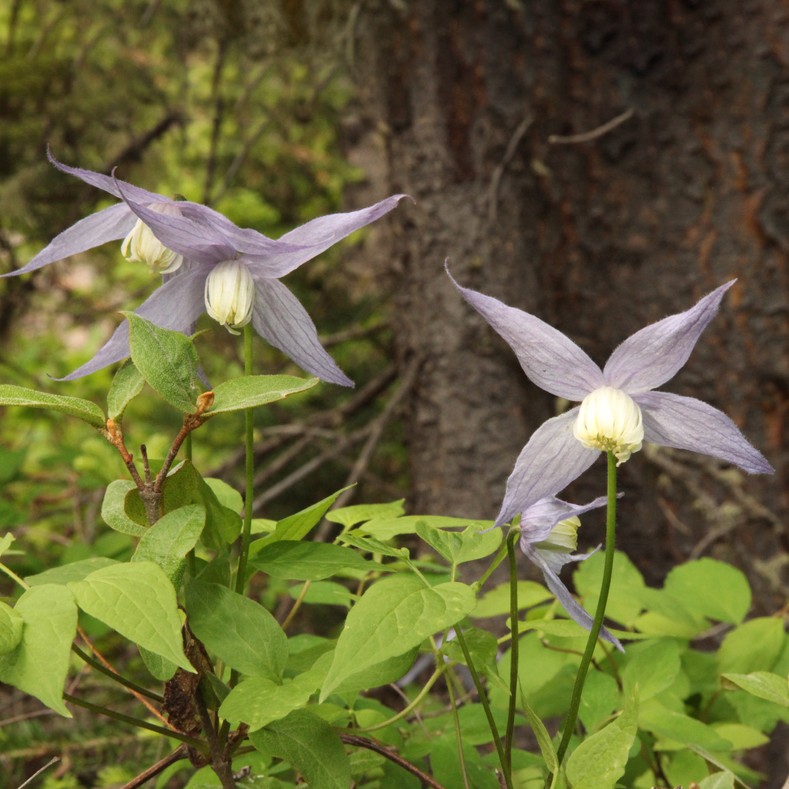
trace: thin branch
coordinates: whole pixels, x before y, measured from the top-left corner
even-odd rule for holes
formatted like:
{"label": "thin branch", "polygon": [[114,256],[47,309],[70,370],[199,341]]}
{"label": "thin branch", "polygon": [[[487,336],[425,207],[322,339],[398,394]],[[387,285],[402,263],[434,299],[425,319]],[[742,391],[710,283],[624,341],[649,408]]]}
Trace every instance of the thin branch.
{"label": "thin branch", "polygon": [[171,753],[138,775],[133,779],[121,787],[121,789],[139,789],[148,781],[160,774],[168,767],[176,762],[187,758],[188,752],[185,745],[180,745]]}
{"label": "thin branch", "polygon": [[383,756],[417,777],[424,785],[433,789],[444,789],[444,787],[427,774],[422,771],[413,764],[409,762],[388,747],[374,740],[345,733],[339,733],[340,739],[346,744],[368,749]]}
{"label": "thin branch", "polygon": [[533,116],[527,115],[518,126],[508,142],[504,155],[492,174],[488,191],[488,201],[489,205],[488,218],[490,223],[494,223],[497,217],[498,193],[501,179],[507,167],[514,156],[523,137],[533,122]]}
{"label": "thin branch", "polygon": [[[421,362],[417,357],[411,361],[404,374],[399,385],[387,403],[380,415],[368,426],[369,434],[366,442],[355,463],[346,479],[345,488],[356,482],[364,475],[370,463],[375,450],[379,443],[386,427],[394,416],[401,402],[413,388]],[[335,509],[345,506],[355,493],[355,489],[349,488],[338,497],[335,503]],[[317,533],[316,540],[323,541],[330,526],[329,521],[324,521]]]}
{"label": "thin branch", "polygon": [[201,753],[206,754],[206,743],[200,740],[177,731],[164,728],[145,720],[135,718],[101,706],[93,704],[70,694],[64,692],[63,697],[66,701],[89,710],[93,712],[136,727],[145,729],[166,737],[177,739],[193,747]]}
{"label": "thin branch", "polygon": [[45,771],[55,764],[60,761],[60,757],[53,757],[49,762],[38,770],[18,787],[18,789],[23,789],[28,786],[40,775]]}
{"label": "thin branch", "polygon": [[547,140],[549,144],[578,144],[592,141],[603,136],[617,127],[632,117],[634,113],[634,109],[632,107],[607,122],[587,132],[567,136],[559,135],[550,135]]}

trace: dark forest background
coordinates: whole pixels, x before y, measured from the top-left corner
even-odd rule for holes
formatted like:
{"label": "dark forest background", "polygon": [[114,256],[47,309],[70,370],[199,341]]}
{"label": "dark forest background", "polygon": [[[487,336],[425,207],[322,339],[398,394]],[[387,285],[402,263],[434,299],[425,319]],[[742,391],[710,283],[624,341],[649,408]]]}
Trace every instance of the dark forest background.
{"label": "dark forest background", "polygon": [[[103,196],[47,165],[45,147],[66,163],[109,172],[147,188],[212,204],[237,222],[273,236],[323,212],[352,209],[402,190],[415,198],[360,237],[310,263],[287,280],[308,307],[333,354],[358,384],[353,393],[326,386],[304,403],[276,409],[260,421],[257,515],[277,518],[356,480],[355,501],[406,499],[408,510],[488,519],[496,514],[513,461],[532,431],[562,404],[527,382],[510,350],[458,296],[442,271],[448,257],[460,282],[529,311],[563,330],[601,363],[622,339],[649,322],[684,309],[729,278],[739,278],[683,371],[663,388],[703,399],[727,412],[776,467],[775,477],[753,478],[701,456],[648,447],[623,468],[620,544],[652,584],[678,562],[703,555],[725,559],[748,573],[758,613],[774,612],[786,604],[789,587],[789,536],[786,525],[787,314],[789,235],[789,3],[773,0],[418,0],[192,0],[122,2],[118,0],[12,0],[0,12],[0,269],[18,268],[60,230],[105,204]],[[114,245],[0,285],[0,371],[2,381],[99,399],[110,381],[110,371],[70,385],[51,382],[88,359],[117,323],[117,310],[134,307],[151,290],[147,273],[122,260]],[[0,524],[14,528],[47,559],[103,538],[98,512],[103,486],[124,472],[110,450],[72,425],[13,412],[0,417]],[[237,435],[209,431],[196,452],[199,463],[234,484],[242,474]],[[213,332],[200,342],[208,372],[240,370],[237,347],[227,333]],[[144,404],[134,414],[151,447],[178,419]],[[568,492],[580,500],[600,495],[602,464]],[[260,371],[296,371],[260,342]],[[589,519],[581,543],[592,546],[602,539],[602,520]]]}

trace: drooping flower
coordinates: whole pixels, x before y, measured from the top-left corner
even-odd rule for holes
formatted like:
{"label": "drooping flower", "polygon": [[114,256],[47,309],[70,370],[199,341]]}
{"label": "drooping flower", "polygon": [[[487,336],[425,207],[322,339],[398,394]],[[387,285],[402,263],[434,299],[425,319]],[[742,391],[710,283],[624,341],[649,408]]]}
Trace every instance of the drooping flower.
{"label": "drooping flower", "polygon": [[[577,531],[580,525],[580,514],[606,505],[606,497],[600,497],[584,505],[576,505],[561,500],[553,496],[548,496],[526,506],[521,513],[520,526],[520,547],[524,553],[542,572],[547,586],[560,602],[572,619],[587,630],[591,630],[593,619],[576,601],[559,577],[559,573],[565,564],[585,560],[590,554],[573,554],[577,546]],[[599,634],[622,651],[621,643],[603,626]]]}
{"label": "drooping flower", "polygon": [[723,296],[736,280],[730,281],[703,297],[693,308],[644,327],[619,345],[601,370],[584,351],[563,334],[536,317],[483,294],[461,286],[449,275],[464,299],[475,308],[512,348],[529,380],[548,392],[581,405],[547,421],[534,432],[515,463],[496,524],[507,523],[529,503],[559,492],[591,466],[601,451],[613,451],[620,463],[640,449],[642,441],[697,452],[729,462],[750,473],[772,473],[772,466],[744,437],[733,421],[717,408],[693,398],[653,390],[673,377],[685,364],[701,334],[718,309]]}
{"label": "drooping flower", "polygon": [[[58,235],[24,267],[1,276],[21,275],[110,241],[123,239],[122,251],[129,259],[144,262],[154,271],[165,274],[163,283],[135,312],[161,327],[192,334],[197,319],[205,311],[233,332],[251,320],[256,332],[306,371],[326,381],[347,386],[353,385],[320,343],[314,323],[294,295],[278,280],[347,236],[391,211],[405,195],[394,195],[362,210],[325,216],[312,220],[275,240],[251,229],[240,228],[212,208],[188,201],[173,200],[106,175],[58,163],[50,154],[49,159],[56,168],[119,198],[121,202],[86,217]],[[72,380],[89,374],[129,356],[128,324],[125,320],[93,358],[62,380]]]}

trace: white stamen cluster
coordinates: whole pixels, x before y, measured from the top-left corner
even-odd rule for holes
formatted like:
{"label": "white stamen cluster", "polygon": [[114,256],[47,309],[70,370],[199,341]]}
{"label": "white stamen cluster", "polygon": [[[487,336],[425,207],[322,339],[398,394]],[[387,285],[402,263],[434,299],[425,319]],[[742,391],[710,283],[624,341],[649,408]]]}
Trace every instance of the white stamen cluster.
{"label": "white stamen cluster", "polygon": [[613,453],[618,461],[617,466],[628,460],[631,454],[641,449],[644,436],[641,411],[629,395],[623,391],[609,386],[604,386],[593,391],[582,402],[573,430],[574,435],[585,447]]}
{"label": "white stamen cluster", "polygon": [[247,267],[238,261],[230,260],[217,264],[206,279],[205,290],[205,303],[208,314],[233,334],[239,334],[237,330],[248,324],[251,319],[254,300],[254,281]]}
{"label": "white stamen cluster", "polygon": [[547,539],[535,545],[535,547],[542,550],[557,551],[565,553],[571,553],[575,551],[577,547],[577,533],[581,523],[579,517],[573,516],[556,524]]}
{"label": "white stamen cluster", "polygon": [[[133,228],[127,235],[121,245],[121,252],[127,260],[145,263],[154,274],[165,274],[174,272],[182,265],[183,257],[162,244],[147,225],[138,218]],[[180,211],[172,204],[151,204],[150,209],[164,215],[171,216],[180,216]]]}

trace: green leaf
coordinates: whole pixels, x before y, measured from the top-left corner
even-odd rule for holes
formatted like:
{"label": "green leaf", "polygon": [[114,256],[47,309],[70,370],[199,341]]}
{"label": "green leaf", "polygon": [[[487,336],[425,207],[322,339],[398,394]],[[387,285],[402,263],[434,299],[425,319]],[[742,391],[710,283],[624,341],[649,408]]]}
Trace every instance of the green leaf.
{"label": "green leaf", "polygon": [[219,709],[220,716],[234,725],[246,722],[251,732],[285,717],[293,711],[305,707],[311,696],[318,691],[328,669],[328,661],[322,661],[310,669],[279,684],[265,677],[255,676],[243,679],[226,697]]}
{"label": "green leaf", "polygon": [[51,394],[13,385],[0,385],[0,406],[22,406],[52,410],[79,418],[95,427],[100,429],[105,427],[106,419],[100,408],[90,401],[78,398]]}
{"label": "green leaf", "polygon": [[[611,587],[605,615],[616,621],[630,626],[644,607],[641,597],[646,586],[642,575],[626,554],[617,551],[615,555]],[[595,611],[602,579],[604,560],[604,552],[597,552],[579,565],[572,578],[577,592],[584,600],[584,606],[587,610]]]}
{"label": "green leaf", "polygon": [[523,693],[520,693],[520,702],[535,735],[542,755],[547,767],[552,773],[556,773],[559,767],[558,760],[558,756],[555,750],[551,737],[542,721],[532,708],[528,703]]}
{"label": "green leaf", "polygon": [[746,674],[757,671],[768,671],[772,669],[785,644],[787,637],[782,619],[774,617],[763,617],[751,620],[739,626],[726,635],[719,650],[719,663],[721,672],[729,672]]}
{"label": "green leaf", "polygon": [[127,360],[119,369],[113,379],[107,398],[109,418],[117,421],[121,420],[127,406],[142,390],[145,382],[142,376],[131,360]]}
{"label": "green leaf", "polygon": [[653,697],[673,684],[681,668],[680,654],[682,650],[679,643],[671,639],[650,640],[644,644],[635,645],[628,648],[627,662],[622,672],[623,690],[627,697],[635,693],[641,702]]}
{"label": "green leaf", "polygon": [[160,566],[173,584],[177,585],[182,575],[186,556],[195,546],[205,525],[206,511],[202,505],[190,504],[174,510],[162,516],[142,537],[132,558],[132,562],[151,561]]}
{"label": "green leaf", "polygon": [[[342,682],[333,692],[340,694],[354,694],[371,689],[389,685],[403,678],[412,667],[418,656],[419,648],[415,647],[402,654],[395,656],[353,674]],[[328,653],[325,657],[324,679],[331,662],[332,656]]]}
{"label": "green leaf", "polygon": [[685,639],[692,639],[708,628],[708,621],[702,617],[694,614],[688,609],[685,600],[681,600],[663,590],[648,588],[643,588],[638,595],[642,605],[646,608],[646,612],[632,620],[631,624],[640,631],[646,634],[656,636],[670,636]]}
{"label": "green leaf", "polygon": [[502,541],[503,533],[501,529],[489,530],[491,525],[488,521],[484,527],[477,524],[468,526],[461,531],[457,532],[433,525],[435,518],[428,520],[421,520],[416,523],[415,530],[418,536],[432,547],[442,556],[454,566],[466,562],[486,557],[495,552],[499,547]]}
{"label": "green leaf", "polygon": [[729,772],[717,772],[702,779],[698,784],[698,789],[734,789],[735,783],[735,777],[733,773]]}
{"label": "green leaf", "polygon": [[138,647],[143,662],[148,670],[155,679],[165,682],[171,679],[175,674],[178,668],[176,664],[142,647]]}
{"label": "green leaf", "polygon": [[332,665],[323,688],[321,700],[325,698],[346,679],[356,673],[417,646],[428,637],[455,624],[473,609],[476,602],[473,590],[467,585],[454,582],[428,587],[419,579],[409,576],[399,576],[381,580],[369,588],[348,614],[344,628],[338,640]]}
{"label": "green leaf", "polygon": [[300,600],[304,603],[311,605],[333,605],[350,608],[355,596],[351,593],[345,585],[331,581],[315,581],[310,583],[305,593],[305,585],[301,583],[288,589],[288,593],[295,600]]}
{"label": "green leaf", "polygon": [[233,487],[221,479],[215,478],[204,478],[204,482],[208,486],[222,506],[236,513],[241,513],[243,506],[243,499],[240,493]]}
{"label": "green leaf", "polygon": [[50,569],[34,575],[25,577],[26,581],[30,587],[45,584],[59,584],[64,585],[74,581],[81,581],[96,570],[116,564],[116,560],[105,557],[92,557],[88,559],[81,560]]}
{"label": "green leaf", "polygon": [[250,739],[255,747],[265,753],[282,759],[302,773],[309,786],[324,789],[347,789],[351,784],[350,765],[343,746],[338,736],[329,724],[305,710],[297,710],[281,720],[250,735]]}
{"label": "green leaf", "polygon": [[404,514],[404,499],[381,504],[358,504],[336,509],[326,514],[325,518],[331,522],[340,524],[347,529],[357,524],[377,518],[395,518]]}
{"label": "green leaf", "polygon": [[395,548],[381,541],[371,537],[364,537],[357,534],[345,532],[338,537],[344,544],[352,546],[363,552],[385,556],[392,558],[407,560],[410,556],[410,551],[406,548]]}
{"label": "green leaf", "polygon": [[170,471],[165,481],[163,492],[163,507],[165,512],[170,512],[189,504],[198,504],[204,506],[206,513],[206,524],[202,534],[202,541],[208,547],[221,551],[234,541],[240,532],[242,522],[237,509],[230,509],[222,505],[212,487],[202,477],[190,461],[184,461]]}
{"label": "green leaf", "polygon": [[22,640],[13,652],[0,657],[0,680],[38,698],[43,703],[64,717],[72,717],[62,698],[69,662],[71,644],[76,634],[77,620],[77,608],[70,592],[62,586],[42,585],[27,590],[19,599],[14,610],[23,620]]}
{"label": "green leaf", "polygon": [[287,579],[310,580],[321,580],[345,571],[376,572],[385,569],[379,564],[365,559],[353,550],[333,544],[283,540],[266,545],[256,553],[251,565],[273,577]]}
{"label": "green leaf", "polygon": [[221,413],[248,409],[278,401],[291,395],[311,389],[320,381],[316,378],[307,379],[284,375],[256,375],[231,379],[218,384],[213,391],[214,399],[212,406],[206,411],[206,415],[211,416]]}
{"label": "green leaf", "polygon": [[417,533],[417,525],[422,524],[435,529],[448,529],[452,528],[463,529],[471,526],[477,532],[493,527],[492,521],[466,519],[446,516],[428,515],[414,515],[410,516],[377,518],[357,527],[359,531],[382,540],[390,540],[397,536]]}
{"label": "green leaf", "polygon": [[143,536],[149,527],[130,517],[127,511],[127,503],[129,494],[133,491],[139,501],[139,496],[135,483],[130,480],[115,480],[109,484],[105,492],[101,510],[101,517],[110,527],[116,531],[138,537]]}
{"label": "green leaf", "polygon": [[567,762],[566,774],[573,789],[610,789],[624,773],[630,749],[636,736],[638,716],[638,705],[635,697],[631,697],[620,716],[601,730],[589,736],[573,751]]}
{"label": "green leaf", "polygon": [[121,563],[95,571],[82,580],[68,584],[80,608],[135,643],[173,662],[187,671],[195,671],[182,650],[181,619],[178,611],[175,591],[170,581],[159,566],[151,562]]}
{"label": "green leaf", "polygon": [[196,400],[201,391],[198,385],[199,358],[191,339],[180,332],[162,328],[132,312],[122,312],[129,322],[131,359],[144,380],[168,403],[183,413],[193,413],[196,408]]}
{"label": "green leaf", "polygon": [[193,581],[186,586],[186,604],[189,626],[194,634],[206,647],[229,666],[246,675],[264,677],[276,681],[280,679],[287,659],[287,638],[274,617],[260,604],[221,585],[197,581]]}
{"label": "green leaf", "polygon": [[[510,585],[506,583],[496,587],[481,597],[472,615],[474,619],[489,618],[510,613]],[[541,584],[533,581],[518,581],[517,586],[519,610],[527,609],[553,599],[553,595]]]}
{"label": "green leaf", "polygon": [[767,671],[756,671],[748,674],[734,673],[726,673],[722,674],[723,679],[759,698],[767,700],[784,707],[789,707],[789,683],[787,678]]}
{"label": "green leaf", "polygon": [[741,571],[730,565],[710,558],[704,558],[677,566],[669,574],[663,588],[677,599],[682,600],[693,614],[733,624],[738,624],[743,621],[751,605],[751,592],[747,579]]}
{"label": "green leaf", "polygon": [[765,745],[770,741],[769,737],[757,729],[750,726],[734,722],[722,722],[712,724],[714,730],[724,738],[731,742],[733,750],[737,751],[742,750],[747,750]]}
{"label": "green leaf", "polygon": [[4,655],[14,650],[22,639],[23,619],[19,612],[0,600],[0,655]]}
{"label": "green leaf", "polygon": [[318,502],[299,512],[280,520],[272,533],[255,541],[251,549],[251,553],[256,553],[267,544],[283,540],[295,541],[302,540],[313,527],[317,525],[334,502],[343,492],[354,486],[349,486],[338,491]]}
{"label": "green leaf", "polygon": [[6,553],[13,543],[15,538],[12,533],[8,532],[0,540],[0,558]]}
{"label": "green leaf", "polygon": [[592,669],[588,674],[584,686],[579,712],[579,717],[587,731],[594,731],[604,722],[609,719],[614,711],[621,708],[623,703],[616,680],[609,674]]}
{"label": "green leaf", "polygon": [[711,727],[686,715],[669,709],[654,698],[642,705],[639,714],[639,727],[651,732],[660,738],[711,751],[730,751],[732,747],[731,743],[722,737]]}

